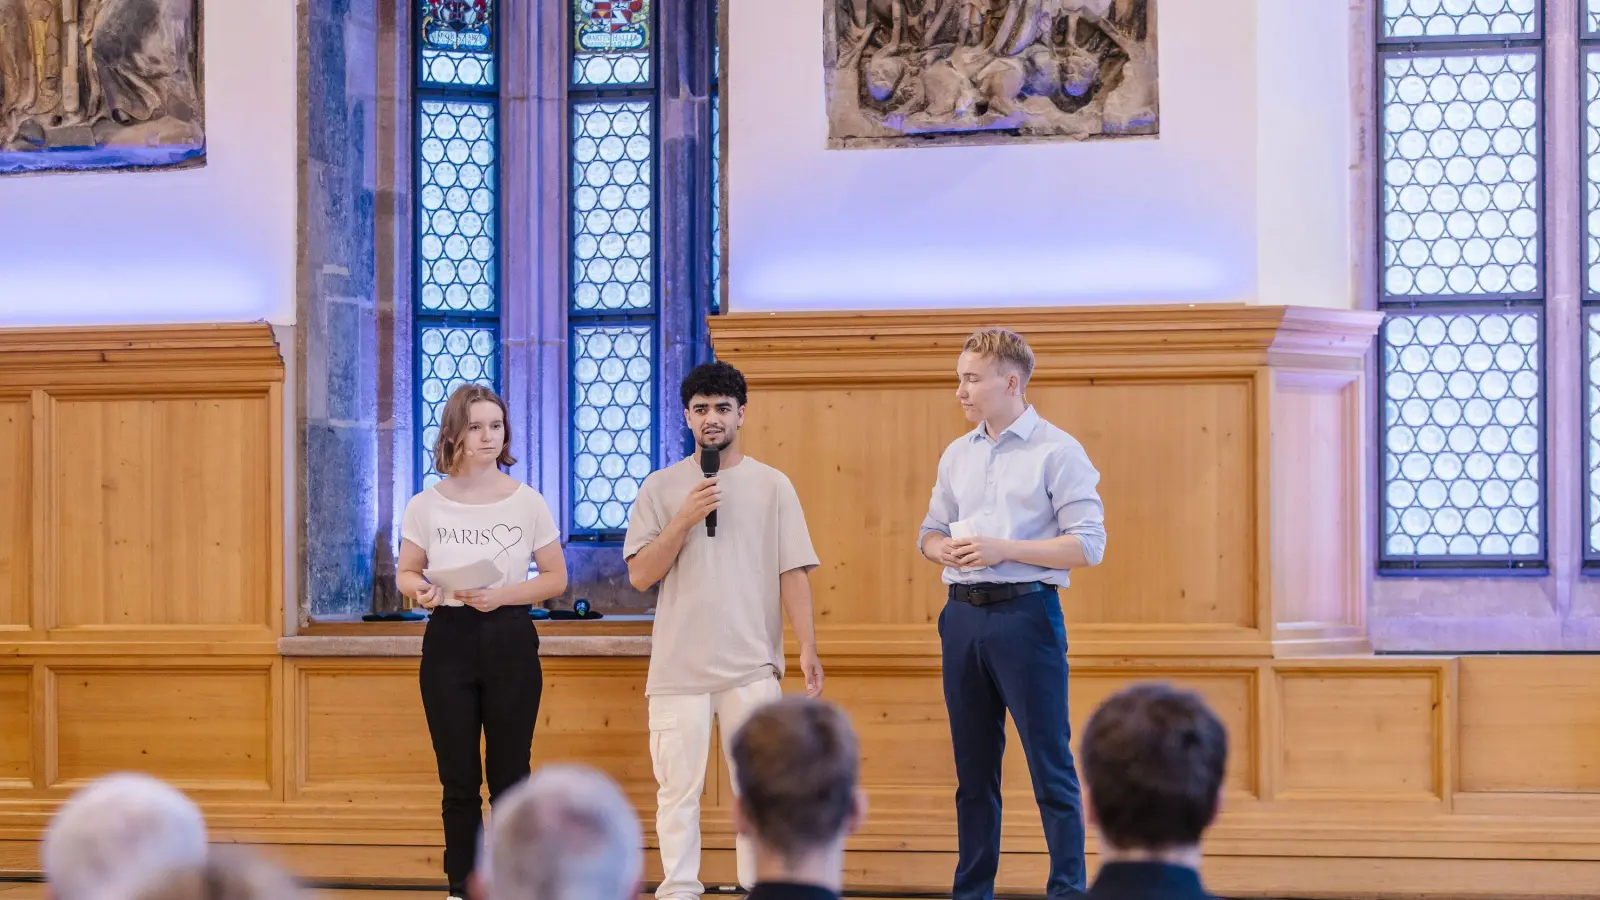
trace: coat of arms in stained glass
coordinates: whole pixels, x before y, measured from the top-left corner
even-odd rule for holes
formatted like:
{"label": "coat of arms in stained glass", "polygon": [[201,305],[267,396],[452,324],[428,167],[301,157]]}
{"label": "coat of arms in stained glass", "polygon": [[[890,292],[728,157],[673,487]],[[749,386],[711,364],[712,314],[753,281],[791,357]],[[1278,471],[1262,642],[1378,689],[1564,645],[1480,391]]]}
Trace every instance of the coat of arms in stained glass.
{"label": "coat of arms in stained glass", "polygon": [[491,29],[493,0],[421,0],[421,29],[425,49],[479,53],[489,53],[492,48],[492,34]]}
{"label": "coat of arms in stained glass", "polygon": [[617,53],[645,51],[649,43],[649,0],[575,0],[576,34],[573,50],[580,53]]}

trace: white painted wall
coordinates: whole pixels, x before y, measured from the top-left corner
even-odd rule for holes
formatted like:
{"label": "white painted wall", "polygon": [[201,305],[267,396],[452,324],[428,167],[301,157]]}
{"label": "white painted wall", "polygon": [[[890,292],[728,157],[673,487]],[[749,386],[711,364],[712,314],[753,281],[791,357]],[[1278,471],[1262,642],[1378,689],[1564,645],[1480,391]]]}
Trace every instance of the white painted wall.
{"label": "white painted wall", "polygon": [[735,311],[1229,301],[1350,305],[1347,189],[1350,124],[1347,5],[1317,0],[1159,0],[1160,138],[990,147],[828,151],[823,97],[821,0],[736,0],[730,7],[728,145],[730,306]]}
{"label": "white painted wall", "polygon": [[[1359,305],[1359,293],[1353,279],[1355,233],[1371,236],[1371,228],[1355,229],[1352,164],[1355,157],[1358,110],[1352,87],[1352,12],[1350,5],[1322,0],[1260,0],[1258,26],[1257,220],[1259,275],[1257,297],[1261,303],[1351,308]],[[1371,8],[1359,3],[1361,15],[1371,16]]]}
{"label": "white painted wall", "polygon": [[208,143],[208,165],[184,171],[0,176],[0,326],[267,320],[280,325],[293,323],[295,310],[297,125],[296,10],[289,0],[224,0],[204,4],[204,80]]}

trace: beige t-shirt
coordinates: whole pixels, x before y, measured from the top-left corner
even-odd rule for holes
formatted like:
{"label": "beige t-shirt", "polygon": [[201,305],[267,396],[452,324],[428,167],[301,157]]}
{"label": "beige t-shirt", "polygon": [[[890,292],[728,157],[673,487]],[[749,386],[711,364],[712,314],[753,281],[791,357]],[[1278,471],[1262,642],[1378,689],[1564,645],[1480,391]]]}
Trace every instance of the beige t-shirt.
{"label": "beige t-shirt", "polygon": [[[405,508],[400,535],[425,551],[429,569],[451,569],[488,558],[501,570],[502,579],[488,588],[527,581],[532,553],[558,539],[560,532],[544,499],[536,490],[524,484],[508,497],[490,504],[466,504],[451,500],[432,487],[412,497]],[[463,605],[446,591],[439,602],[451,606]]]}
{"label": "beige t-shirt", "polygon": [[[651,653],[646,695],[712,694],[784,674],[783,621],[779,590],[780,574],[795,569],[811,570],[819,565],[795,489],[783,472],[748,457],[718,473],[721,495],[716,535],[708,538],[703,521],[691,528],[680,553],[659,587]],[[690,490],[704,479],[697,458],[691,457],[647,476],[634,503],[623,549],[629,560],[654,539],[682,507]]]}

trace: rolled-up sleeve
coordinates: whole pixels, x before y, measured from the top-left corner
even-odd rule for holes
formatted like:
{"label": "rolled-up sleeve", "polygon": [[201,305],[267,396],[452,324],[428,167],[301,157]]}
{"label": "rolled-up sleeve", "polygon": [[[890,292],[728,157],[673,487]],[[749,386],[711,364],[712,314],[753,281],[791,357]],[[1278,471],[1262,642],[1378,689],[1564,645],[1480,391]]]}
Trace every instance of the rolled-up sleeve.
{"label": "rolled-up sleeve", "polygon": [[1098,565],[1103,557],[1107,540],[1104,524],[1104,508],[1097,491],[1100,475],[1081,446],[1074,443],[1051,454],[1051,465],[1047,467],[1047,486],[1060,533],[1075,535],[1080,539],[1086,561],[1091,566]]}
{"label": "rolled-up sleeve", "polygon": [[919,530],[917,541],[919,553],[929,532],[937,532],[950,537],[950,523],[957,518],[958,510],[955,497],[950,485],[948,468],[951,453],[948,449],[940,459],[935,484],[932,490],[928,512],[923,521]]}

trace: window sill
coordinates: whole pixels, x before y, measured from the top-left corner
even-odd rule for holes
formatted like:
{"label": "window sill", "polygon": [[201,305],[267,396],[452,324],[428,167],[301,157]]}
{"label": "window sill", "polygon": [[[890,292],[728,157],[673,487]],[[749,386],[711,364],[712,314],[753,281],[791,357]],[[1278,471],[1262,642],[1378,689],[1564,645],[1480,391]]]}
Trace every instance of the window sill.
{"label": "window sill", "polygon": [[[356,618],[331,617],[314,620],[295,635],[278,639],[278,652],[284,657],[420,657],[425,622],[364,622]],[[598,620],[543,620],[537,622],[541,657],[649,657],[653,613],[608,615]]]}

